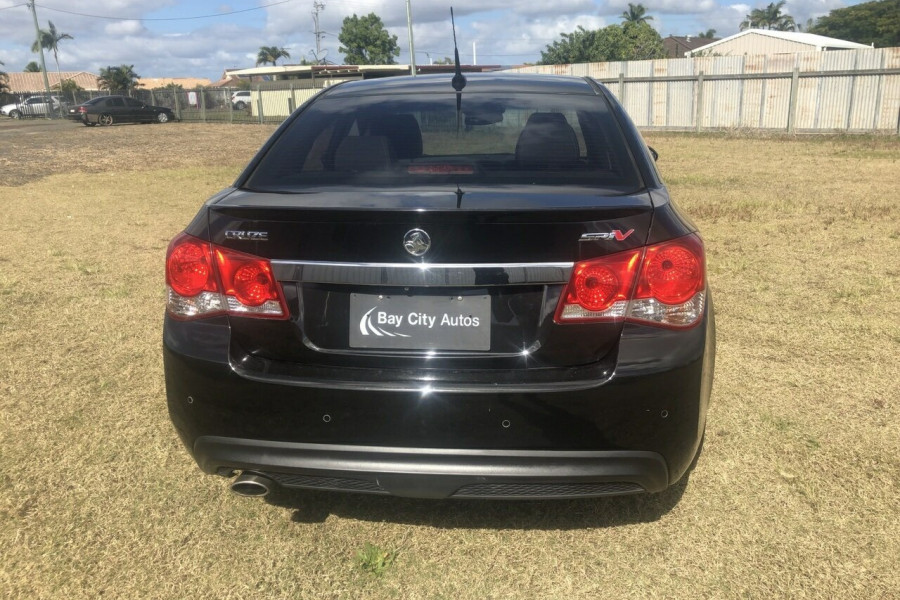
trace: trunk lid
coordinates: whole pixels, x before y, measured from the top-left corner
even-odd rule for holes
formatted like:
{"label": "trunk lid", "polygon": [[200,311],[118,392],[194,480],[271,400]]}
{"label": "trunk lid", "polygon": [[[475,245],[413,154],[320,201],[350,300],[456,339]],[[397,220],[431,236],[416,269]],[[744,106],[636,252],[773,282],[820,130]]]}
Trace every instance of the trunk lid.
{"label": "trunk lid", "polygon": [[[604,197],[587,188],[539,188],[531,187],[448,192],[440,189],[373,191],[327,189],[327,193],[281,194],[238,191],[220,197],[209,205],[209,239],[215,244],[270,259],[289,306],[292,318],[278,322],[232,318],[234,360],[266,372],[297,376],[373,378],[401,380],[426,368],[433,381],[549,380],[572,377],[580,368],[611,370],[622,326],[618,323],[555,324],[553,314],[575,262],[639,247],[646,242],[653,213],[648,193]],[[416,229],[426,234],[431,245],[422,256],[414,256],[403,244]]]}

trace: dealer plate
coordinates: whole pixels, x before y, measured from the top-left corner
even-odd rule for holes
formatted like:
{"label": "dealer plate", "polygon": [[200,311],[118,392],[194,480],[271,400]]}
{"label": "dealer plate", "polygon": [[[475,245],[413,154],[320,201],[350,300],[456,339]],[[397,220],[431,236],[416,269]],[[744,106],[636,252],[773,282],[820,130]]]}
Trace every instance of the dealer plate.
{"label": "dealer plate", "polygon": [[474,350],[485,351],[490,349],[490,326],[491,300],[489,295],[471,296],[403,296],[371,295],[352,293],[350,299],[350,328],[349,345],[353,348],[371,348],[432,350]]}

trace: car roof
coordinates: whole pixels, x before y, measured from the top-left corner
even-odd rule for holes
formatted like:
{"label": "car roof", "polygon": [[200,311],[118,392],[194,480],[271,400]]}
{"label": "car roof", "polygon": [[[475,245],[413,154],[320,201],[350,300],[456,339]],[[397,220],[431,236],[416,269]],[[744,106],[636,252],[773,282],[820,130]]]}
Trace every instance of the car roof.
{"label": "car roof", "polygon": [[[596,90],[586,78],[568,76],[504,73],[471,73],[465,75],[467,82],[462,93],[543,93],[596,95]],[[340,85],[330,92],[328,96],[408,93],[454,93],[451,83],[453,74],[436,74],[430,75],[390,77],[350,82]]]}

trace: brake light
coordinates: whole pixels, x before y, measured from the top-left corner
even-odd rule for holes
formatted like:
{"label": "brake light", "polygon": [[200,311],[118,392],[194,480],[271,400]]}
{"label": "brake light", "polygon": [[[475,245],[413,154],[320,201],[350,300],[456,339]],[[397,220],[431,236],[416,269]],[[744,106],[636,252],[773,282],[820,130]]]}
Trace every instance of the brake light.
{"label": "brake light", "polygon": [[706,290],[703,242],[695,235],[689,235],[672,241],[577,263],[574,268],[570,281],[563,293],[555,317],[556,323],[617,321],[628,320],[670,327],[688,327],[698,324],[703,313]]}
{"label": "brake light", "polygon": [[288,313],[281,289],[274,277],[269,260],[218,246],[182,233],[172,241],[167,252],[166,267],[166,280],[168,289],[167,310],[172,316],[184,319],[208,316],[219,313],[266,318],[288,318]]}
{"label": "brake light", "polygon": [[569,283],[558,306],[555,319],[558,322],[620,320],[624,317],[633,288],[642,250],[637,249],[577,263],[575,266]]}
{"label": "brake light", "polygon": [[167,259],[167,266],[166,270],[167,282],[177,294],[184,296],[195,296],[202,291],[217,291],[210,258],[209,245],[200,241],[194,242],[188,240],[170,249]]}
{"label": "brake light", "polygon": [[79,106],[78,108],[78,112],[81,113],[87,113],[87,108],[84,106]]}

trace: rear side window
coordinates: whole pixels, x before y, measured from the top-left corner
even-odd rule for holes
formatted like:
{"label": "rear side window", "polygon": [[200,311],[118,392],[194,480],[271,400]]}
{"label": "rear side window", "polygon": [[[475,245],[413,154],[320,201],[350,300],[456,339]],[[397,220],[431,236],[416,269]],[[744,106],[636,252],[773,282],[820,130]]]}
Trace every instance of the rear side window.
{"label": "rear side window", "polygon": [[452,91],[448,94],[367,96],[330,98],[326,95],[305,110],[279,138],[253,171],[245,187],[262,191],[291,191],[321,185],[413,186],[447,181],[462,184],[499,184],[528,183],[552,185],[592,185],[625,193],[641,188],[640,180],[621,132],[604,99],[600,96],[549,94],[513,94],[506,96],[482,93],[463,94],[458,112],[456,95]]}

